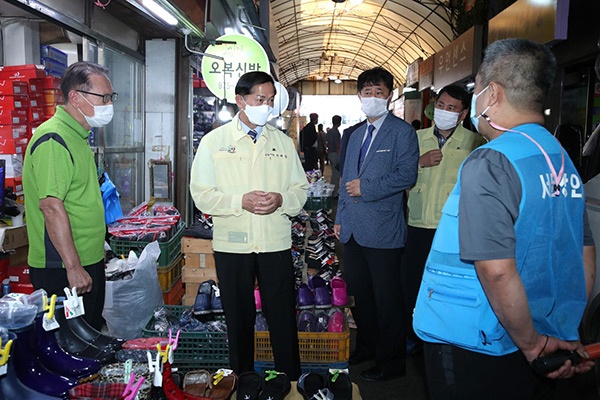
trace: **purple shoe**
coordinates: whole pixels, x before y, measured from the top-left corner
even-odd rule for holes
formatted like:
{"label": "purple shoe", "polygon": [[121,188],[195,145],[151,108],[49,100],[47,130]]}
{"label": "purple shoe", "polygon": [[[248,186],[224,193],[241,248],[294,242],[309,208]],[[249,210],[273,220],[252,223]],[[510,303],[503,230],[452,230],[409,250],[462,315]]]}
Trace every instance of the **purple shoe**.
{"label": "purple shoe", "polygon": [[329,320],[329,316],[327,311],[325,310],[320,310],[316,312],[316,315],[317,323],[316,328],[317,332],[328,332]]}
{"label": "purple shoe", "polygon": [[316,332],[316,318],[313,312],[309,310],[302,310],[298,317],[298,332]]}
{"label": "purple shoe", "polygon": [[302,283],[298,288],[297,295],[297,309],[304,309],[313,308],[315,305],[315,299],[313,293],[310,289],[306,283]]}
{"label": "purple shoe", "polygon": [[320,276],[318,275],[310,275],[308,279],[308,286],[311,290],[315,291],[316,288],[321,287],[326,287],[327,285],[326,281]]}
{"label": "purple shoe", "polygon": [[321,286],[314,289],[314,300],[315,308],[319,309],[328,308],[332,307],[332,297],[328,287],[326,286]]}

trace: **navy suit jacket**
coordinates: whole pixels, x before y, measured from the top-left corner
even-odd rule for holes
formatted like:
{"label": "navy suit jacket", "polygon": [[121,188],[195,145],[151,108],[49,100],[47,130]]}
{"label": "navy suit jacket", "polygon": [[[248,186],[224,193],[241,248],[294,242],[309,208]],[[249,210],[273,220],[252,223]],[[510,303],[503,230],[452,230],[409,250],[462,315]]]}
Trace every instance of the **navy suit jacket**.
{"label": "navy suit jacket", "polygon": [[357,130],[362,125],[366,124],[366,120],[364,120],[352,126],[345,129],[342,136],[341,141],[340,147],[339,164],[339,169],[340,173],[343,173],[343,169],[347,147],[349,140],[353,132]]}
{"label": "navy suit jacket", "polygon": [[[346,152],[336,218],[336,224],[341,224],[340,241],[346,244],[352,235],[358,244],[365,247],[388,249],[404,247],[406,239],[406,222],[403,208],[405,191],[415,183],[417,176],[419,152],[418,140],[414,127],[389,112],[373,141],[359,172],[358,162],[362,140],[366,131],[367,124],[360,125],[350,137]],[[345,183],[360,178],[361,197],[350,197],[345,188]]]}

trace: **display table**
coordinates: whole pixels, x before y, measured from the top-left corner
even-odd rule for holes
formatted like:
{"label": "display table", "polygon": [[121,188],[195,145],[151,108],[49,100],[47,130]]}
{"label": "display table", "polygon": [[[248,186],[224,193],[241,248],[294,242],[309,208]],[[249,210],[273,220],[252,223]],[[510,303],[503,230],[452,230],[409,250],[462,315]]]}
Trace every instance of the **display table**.
{"label": "display table", "polygon": [[[295,382],[290,383],[292,384],[292,388],[288,395],[285,398],[285,400],[303,400],[303,398],[301,394],[297,391],[296,384],[297,382],[293,381]],[[353,392],[352,395],[352,399],[355,400],[362,400],[358,387],[355,383],[352,383]],[[234,393],[231,398],[232,400],[236,400],[237,399],[236,394],[237,393]],[[244,399],[239,399],[242,400]]]}

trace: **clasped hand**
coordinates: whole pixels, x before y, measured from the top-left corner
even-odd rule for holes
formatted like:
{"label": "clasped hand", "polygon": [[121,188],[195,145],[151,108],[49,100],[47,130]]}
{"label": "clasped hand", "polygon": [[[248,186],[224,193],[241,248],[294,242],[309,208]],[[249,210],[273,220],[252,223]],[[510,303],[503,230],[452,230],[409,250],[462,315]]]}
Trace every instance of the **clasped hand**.
{"label": "clasped hand", "polygon": [[280,193],[259,191],[252,191],[243,195],[242,200],[242,208],[252,213],[259,215],[267,215],[272,213],[282,205],[282,197]]}

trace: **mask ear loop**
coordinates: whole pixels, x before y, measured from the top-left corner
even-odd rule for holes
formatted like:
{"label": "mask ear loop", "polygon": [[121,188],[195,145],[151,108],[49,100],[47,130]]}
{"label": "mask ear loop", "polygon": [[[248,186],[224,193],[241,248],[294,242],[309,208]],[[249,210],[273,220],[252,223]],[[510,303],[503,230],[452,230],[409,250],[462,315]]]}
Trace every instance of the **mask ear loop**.
{"label": "mask ear loop", "polygon": [[487,109],[480,115],[485,118],[492,128],[502,131],[517,133],[523,135],[536,145],[544,156],[554,181],[553,187],[554,191],[553,195],[556,196],[560,195],[560,183],[564,175],[565,162],[564,151],[561,146],[561,167],[558,173],[556,171],[552,163],[548,154],[538,142],[530,136],[523,132],[515,130],[505,128],[498,125],[491,121],[490,117],[484,114]]}

